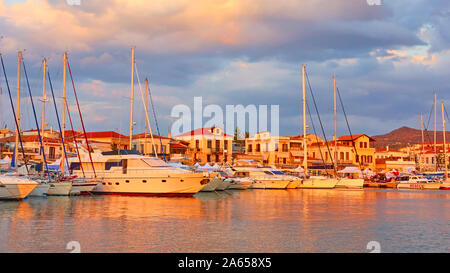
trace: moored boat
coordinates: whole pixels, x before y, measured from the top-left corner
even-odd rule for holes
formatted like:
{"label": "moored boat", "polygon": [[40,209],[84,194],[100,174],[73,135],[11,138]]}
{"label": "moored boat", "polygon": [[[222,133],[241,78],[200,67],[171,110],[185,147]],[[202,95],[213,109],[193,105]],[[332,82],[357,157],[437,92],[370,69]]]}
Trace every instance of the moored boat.
{"label": "moored boat", "polygon": [[38,185],[38,183],[32,180],[14,175],[0,175],[0,199],[7,200],[21,200],[27,197]]}
{"label": "moored boat", "polygon": [[312,176],[308,179],[304,179],[299,187],[299,188],[304,189],[331,189],[335,188],[338,181],[337,179],[324,177],[325,176]]}

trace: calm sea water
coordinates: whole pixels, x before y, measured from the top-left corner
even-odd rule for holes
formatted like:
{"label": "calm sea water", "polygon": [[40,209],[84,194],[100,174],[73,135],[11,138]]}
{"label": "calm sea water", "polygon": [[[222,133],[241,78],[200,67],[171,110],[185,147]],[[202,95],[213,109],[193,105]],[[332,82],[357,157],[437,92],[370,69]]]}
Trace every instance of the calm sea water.
{"label": "calm sea water", "polygon": [[374,241],[380,242],[381,252],[450,252],[450,191],[346,190],[249,190],[216,193],[202,193],[193,198],[135,197],[113,196],[67,197],[30,198],[22,202],[0,201],[0,252],[70,252],[66,248],[68,241],[78,241],[82,252],[367,252],[367,242]]}

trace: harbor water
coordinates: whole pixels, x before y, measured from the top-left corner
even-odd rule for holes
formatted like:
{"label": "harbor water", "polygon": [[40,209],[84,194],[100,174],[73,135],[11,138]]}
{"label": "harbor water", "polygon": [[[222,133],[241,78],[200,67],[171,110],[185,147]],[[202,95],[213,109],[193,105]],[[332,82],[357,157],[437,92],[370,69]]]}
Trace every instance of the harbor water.
{"label": "harbor water", "polygon": [[377,243],[381,252],[450,252],[450,191],[407,191],[375,189],[353,190],[305,190],[254,190],[201,193],[191,198],[107,196],[93,196],[29,198],[21,202],[9,201],[0,201],[0,252],[69,252],[71,242],[79,244],[79,252],[370,252],[367,245],[373,241]]}

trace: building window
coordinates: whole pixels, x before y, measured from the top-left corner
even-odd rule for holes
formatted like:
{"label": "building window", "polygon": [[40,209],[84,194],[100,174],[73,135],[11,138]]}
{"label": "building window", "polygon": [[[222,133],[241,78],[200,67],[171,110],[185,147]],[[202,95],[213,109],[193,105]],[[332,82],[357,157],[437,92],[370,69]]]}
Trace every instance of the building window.
{"label": "building window", "polygon": [[216,140],[216,150],[219,150],[221,145],[220,144],[220,140]]}
{"label": "building window", "polygon": [[248,152],[250,152],[251,154],[252,150],[252,144],[249,144],[248,147]]}
{"label": "building window", "polygon": [[207,148],[212,148],[212,141],[211,140],[207,140]]}
{"label": "building window", "polygon": [[224,149],[227,149],[228,145],[228,140],[224,140]]}
{"label": "building window", "polygon": [[288,145],[287,144],[283,144],[282,146],[282,150],[283,152],[287,152],[288,150]]}
{"label": "building window", "polygon": [[256,152],[260,152],[261,150],[260,144],[256,144]]}
{"label": "building window", "polygon": [[346,152],[346,160],[349,160],[349,152]]}
{"label": "building window", "polygon": [[210,155],[207,155],[207,162],[210,162],[211,160],[211,159]]}
{"label": "building window", "polygon": [[364,142],[364,148],[367,148],[367,142]]}
{"label": "building window", "polygon": [[199,149],[200,144],[199,146],[199,140],[196,140],[196,144],[194,145],[196,145],[196,149]]}
{"label": "building window", "polygon": [[344,160],[344,152],[340,152],[340,159],[343,160]]}

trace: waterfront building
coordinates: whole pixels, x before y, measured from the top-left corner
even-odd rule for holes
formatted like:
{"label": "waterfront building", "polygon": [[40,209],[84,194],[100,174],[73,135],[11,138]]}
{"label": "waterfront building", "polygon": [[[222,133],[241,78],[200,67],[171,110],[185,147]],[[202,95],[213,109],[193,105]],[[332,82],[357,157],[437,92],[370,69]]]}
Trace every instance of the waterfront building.
{"label": "waterfront building", "polygon": [[172,137],[176,140],[188,142],[189,149],[188,153],[192,163],[197,162],[202,164],[207,163],[213,163],[232,162],[232,148],[233,136],[225,133],[221,127],[210,127],[208,128],[200,128]]}

